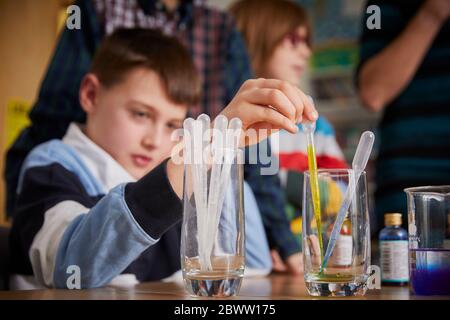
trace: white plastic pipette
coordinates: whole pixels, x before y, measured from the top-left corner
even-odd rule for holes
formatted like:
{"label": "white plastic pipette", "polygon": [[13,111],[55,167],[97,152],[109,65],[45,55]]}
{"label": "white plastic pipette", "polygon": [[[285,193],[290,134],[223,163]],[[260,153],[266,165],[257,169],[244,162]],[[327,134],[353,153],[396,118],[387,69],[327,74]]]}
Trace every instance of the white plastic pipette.
{"label": "white plastic pipette", "polygon": [[364,171],[371,153],[375,138],[375,135],[370,131],[366,131],[362,134],[358,144],[354,158],[352,163],[353,179],[351,174],[349,184],[347,189],[340,209],[337,215],[331,234],[321,269],[324,270],[332,253],[341,230],[343,222],[352,200],[353,199],[360,175]]}

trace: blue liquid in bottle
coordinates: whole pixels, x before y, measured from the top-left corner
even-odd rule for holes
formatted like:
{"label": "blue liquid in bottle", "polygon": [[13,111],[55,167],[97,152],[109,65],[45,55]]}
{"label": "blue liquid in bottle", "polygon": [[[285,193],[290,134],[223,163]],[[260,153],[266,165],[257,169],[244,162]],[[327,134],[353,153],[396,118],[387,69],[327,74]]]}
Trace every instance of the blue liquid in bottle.
{"label": "blue liquid in bottle", "polygon": [[381,265],[381,279],[383,284],[400,286],[408,284],[409,278],[408,251],[408,234],[405,229],[401,228],[402,220],[401,214],[397,213],[389,213],[385,215],[385,228],[380,231],[379,238],[379,246],[381,255],[380,259]]}

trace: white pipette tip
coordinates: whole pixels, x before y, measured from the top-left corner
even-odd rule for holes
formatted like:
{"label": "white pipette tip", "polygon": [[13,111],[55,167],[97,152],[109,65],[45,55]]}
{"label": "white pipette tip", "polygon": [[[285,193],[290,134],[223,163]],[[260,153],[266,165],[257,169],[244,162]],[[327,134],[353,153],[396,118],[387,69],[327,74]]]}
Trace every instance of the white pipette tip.
{"label": "white pipette tip", "polygon": [[228,124],[228,118],[225,116],[221,114],[219,115],[215,118],[214,122],[222,122],[222,123],[226,121]]}
{"label": "white pipette tip", "polygon": [[302,124],[303,131],[307,134],[310,133],[314,133],[315,131],[316,126],[316,122],[306,121],[305,120]]}
{"label": "white pipette tip", "polygon": [[235,117],[236,118],[232,118],[229,123],[229,127],[232,129],[238,129],[242,128],[242,122],[239,118]]}
{"label": "white pipette tip", "polygon": [[[207,146],[209,145],[211,138],[211,133],[212,133],[210,129],[211,123],[210,117],[206,114],[202,113],[204,114],[199,115],[196,121],[196,124],[201,132],[201,141],[198,141],[201,143],[202,147],[202,153],[206,153],[207,151]],[[205,168],[202,168],[202,170],[206,170],[206,166]]]}
{"label": "white pipette tip", "polygon": [[194,121],[194,119],[192,118],[186,118],[183,122],[183,128],[188,130],[193,127],[192,126]]}
{"label": "white pipette tip", "polygon": [[374,143],[375,137],[374,133],[370,131],[365,131],[361,136],[360,140],[357,147],[352,164],[352,168],[356,171],[356,170],[360,171],[364,170],[367,164],[370,157],[371,151]]}
{"label": "white pipette tip", "polygon": [[197,121],[202,121],[200,122],[205,123],[209,124],[210,122],[210,117],[206,114],[202,114],[198,116]]}
{"label": "white pipette tip", "polygon": [[241,133],[242,125],[243,125],[241,120],[238,118],[234,118],[230,120],[229,125],[229,130],[232,130],[231,135],[232,135],[233,143],[231,146],[233,149],[239,148],[239,142]]}
{"label": "white pipette tip", "polygon": [[206,138],[205,135],[207,131],[210,127],[210,117],[206,114],[203,113],[198,116],[196,121],[197,123],[197,125],[199,125],[202,131],[202,143],[206,143],[210,140]]}

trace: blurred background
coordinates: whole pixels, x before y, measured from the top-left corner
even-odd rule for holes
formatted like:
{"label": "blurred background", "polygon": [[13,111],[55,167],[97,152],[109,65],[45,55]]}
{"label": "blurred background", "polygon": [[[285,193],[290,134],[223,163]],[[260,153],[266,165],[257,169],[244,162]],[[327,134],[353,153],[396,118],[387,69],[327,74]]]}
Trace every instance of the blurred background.
{"label": "blurred background", "polygon": [[[356,95],[354,85],[354,74],[358,59],[358,39],[360,34],[361,22],[365,0],[296,0],[308,11],[313,28],[313,53],[310,65],[302,81],[301,88],[315,98],[318,110],[335,126],[338,142],[350,164],[361,133],[365,130],[375,130],[379,114],[370,113],[362,107]],[[66,16],[66,8],[74,1],[66,0],[22,0],[18,1],[0,0],[0,165],[1,176],[0,183],[0,224],[8,224],[4,211],[4,159],[6,151],[22,128],[28,124],[28,112],[37,95],[40,83],[52,54],[61,28],[64,24]],[[208,0],[211,6],[226,9],[234,0]],[[369,192],[373,193],[373,160],[368,164]],[[376,149],[371,158],[376,156]]]}

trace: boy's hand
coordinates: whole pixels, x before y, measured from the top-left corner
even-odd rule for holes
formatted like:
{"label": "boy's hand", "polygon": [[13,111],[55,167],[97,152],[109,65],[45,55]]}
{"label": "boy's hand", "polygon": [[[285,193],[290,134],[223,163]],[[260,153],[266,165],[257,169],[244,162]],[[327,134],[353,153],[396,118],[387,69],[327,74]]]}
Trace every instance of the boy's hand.
{"label": "boy's hand", "polygon": [[299,130],[296,124],[305,119],[311,121],[317,120],[318,114],[313,105],[301,90],[287,82],[273,79],[262,79],[257,79],[247,80],[242,86],[230,104],[220,113],[230,119],[236,117],[240,118],[243,124],[244,135],[251,129],[255,130],[256,136],[248,135],[243,144],[247,145],[257,143],[264,139],[273,132],[282,129],[295,133]]}

